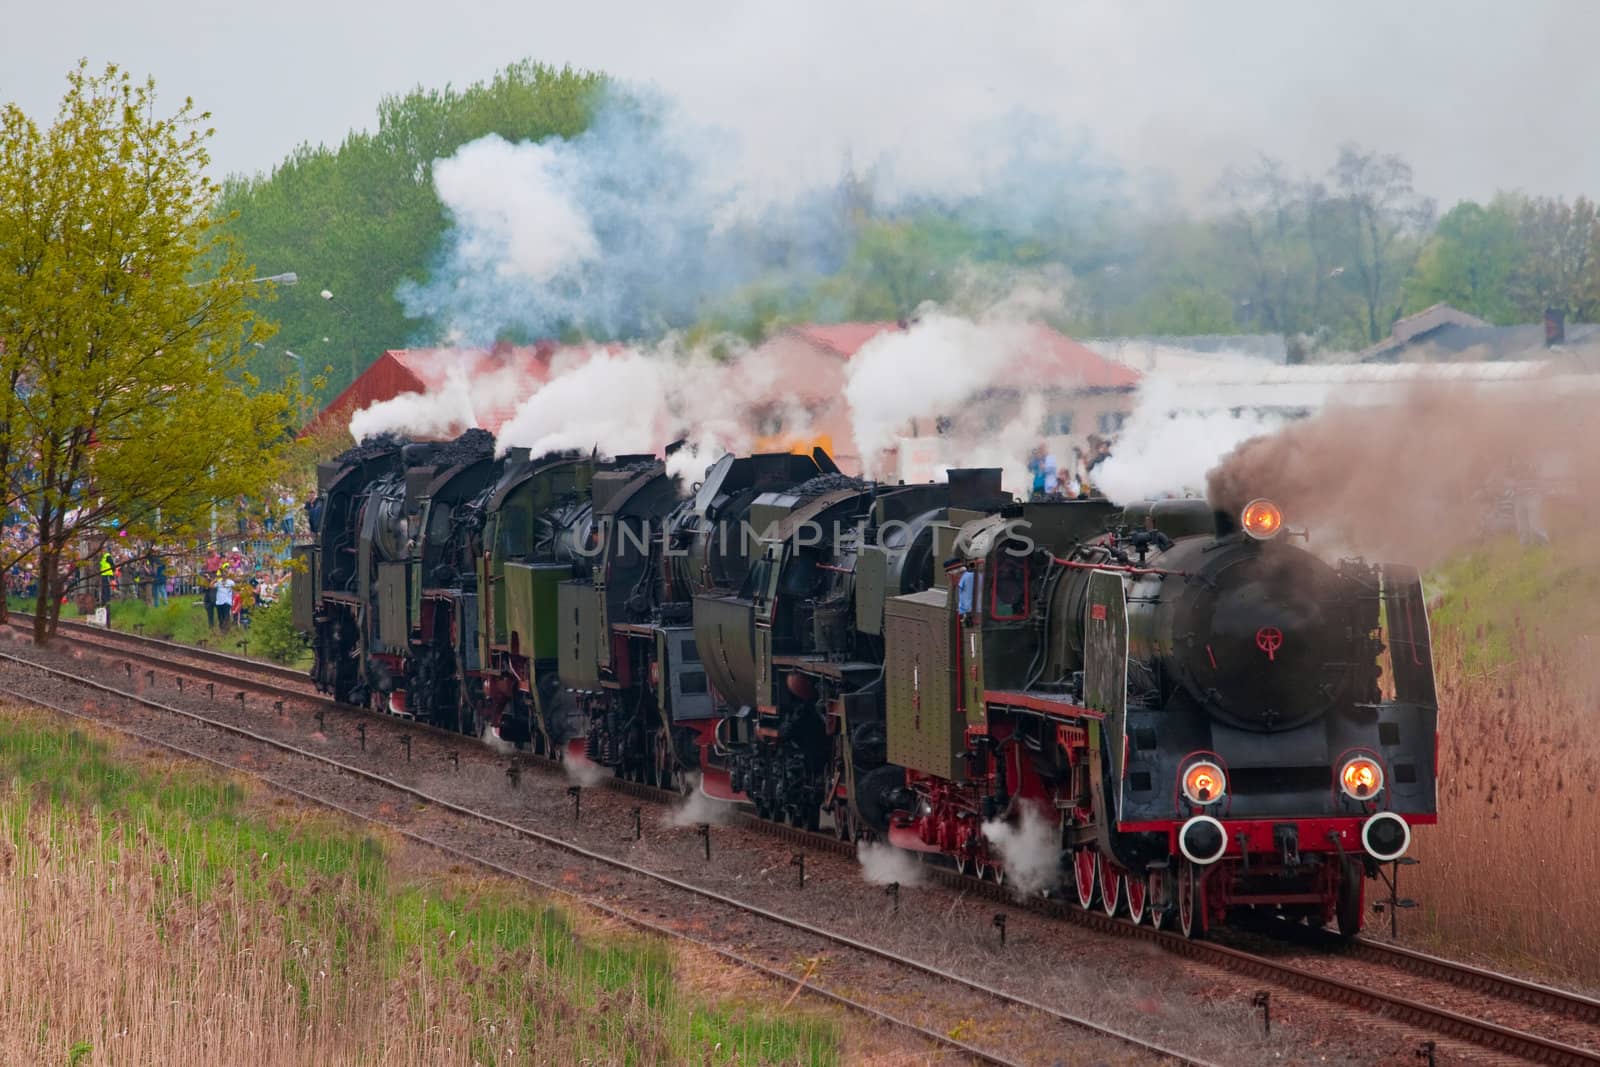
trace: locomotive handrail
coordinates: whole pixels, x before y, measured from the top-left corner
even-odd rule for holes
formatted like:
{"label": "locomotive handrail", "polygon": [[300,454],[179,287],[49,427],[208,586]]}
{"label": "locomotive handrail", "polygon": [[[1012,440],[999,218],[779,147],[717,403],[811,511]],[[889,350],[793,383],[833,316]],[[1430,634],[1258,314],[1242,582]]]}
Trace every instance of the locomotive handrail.
{"label": "locomotive handrail", "polygon": [[1047,553],[1052,563],[1071,569],[1107,571],[1138,576],[1150,575],[1175,576],[1187,579],[1196,576],[1189,572],[1158,568],[1147,568],[1130,565],[1093,563],[1075,561]]}

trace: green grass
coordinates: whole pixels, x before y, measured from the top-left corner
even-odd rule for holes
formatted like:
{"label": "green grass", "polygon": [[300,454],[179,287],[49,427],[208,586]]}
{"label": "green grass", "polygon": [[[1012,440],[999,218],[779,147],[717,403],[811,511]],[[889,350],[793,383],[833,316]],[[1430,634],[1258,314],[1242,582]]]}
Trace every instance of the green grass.
{"label": "green grass", "polygon": [[148,905],[157,923],[173,918],[165,937],[186,937],[183,917],[209,906],[220,916],[230,942],[243,951],[267,937],[304,950],[282,952],[282,986],[295,990],[305,1013],[342,1003],[357,1013],[379,1008],[363,1001],[377,995],[392,1018],[397,1009],[418,1028],[434,1025],[442,1003],[467,1020],[498,1020],[503,1029],[482,1026],[470,1042],[474,1061],[498,1063],[512,1030],[519,1048],[585,1049],[600,1063],[836,1063],[840,1037],[831,1023],[793,1013],[780,1017],[762,1005],[702,1003],[679,987],[671,947],[655,939],[625,935],[584,936],[569,913],[510,882],[404,872],[378,838],[291,808],[281,818],[254,814],[245,788],[219,776],[178,764],[158,769],[116,759],[105,743],[79,730],[53,727],[22,716],[0,716],[0,808],[0,824],[25,876],[28,836],[43,833],[61,855],[87,819],[98,826],[99,862],[109,871],[137,848],[153,854],[156,889]]}
{"label": "green grass", "polygon": [[[292,666],[310,667],[314,655],[293,633],[289,615],[291,607],[286,597],[268,606],[257,605],[252,612],[252,626],[248,631],[235,624],[226,635],[208,626],[202,599],[197,595],[170,598],[168,604],[158,607],[133,599],[116,599],[110,606],[111,628],[151,637],[233,653],[245,652]],[[10,610],[31,613],[34,607],[33,601],[11,596],[7,602]],[[69,603],[62,606],[61,619],[75,619],[81,617],[75,605]]]}
{"label": "green grass", "polygon": [[[31,614],[34,610],[36,603],[32,597],[25,597],[8,596],[6,600],[8,609],[13,612],[21,612]],[[63,605],[61,611],[61,618],[78,618],[79,614],[74,604],[70,602]]]}
{"label": "green grass", "polygon": [[1573,557],[1569,547],[1523,546],[1513,537],[1503,537],[1448,562],[1427,577],[1425,586],[1435,601],[1430,615],[1434,628],[1451,628],[1461,637],[1461,664],[1468,670],[1490,669],[1512,661],[1523,644],[1537,632],[1554,636],[1581,624],[1600,595],[1600,572]]}

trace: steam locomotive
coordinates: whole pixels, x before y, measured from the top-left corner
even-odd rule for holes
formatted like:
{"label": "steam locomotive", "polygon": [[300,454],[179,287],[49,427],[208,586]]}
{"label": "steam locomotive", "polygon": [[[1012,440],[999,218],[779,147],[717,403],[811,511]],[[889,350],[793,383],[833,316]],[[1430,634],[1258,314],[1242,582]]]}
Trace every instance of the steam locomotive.
{"label": "steam locomotive", "polygon": [[315,647],[314,680],[335,698],[565,760],[580,755],[623,776],[749,804],[763,817],[937,856],[974,876],[1002,880],[1023,873],[1005,829],[1042,835],[1053,861],[1044,884],[1081,904],[1201,936],[1243,909],[1359,931],[1365,882],[1408,850],[1412,826],[1436,820],[1436,701],[1425,605],[1415,569],[1350,559],[1331,565],[1291,542],[1279,509],[1264,499],[1227,514],[1202,501],[1017,503],[1002,491],[997,469],[953,469],[943,483],[886,485],[844,476],[824,451],[722,457],[686,490],[656,456],[494,454],[492,438],[476,430],[451,443],[366,442],[318,470],[325,511],[316,543],[299,547],[294,616]]}

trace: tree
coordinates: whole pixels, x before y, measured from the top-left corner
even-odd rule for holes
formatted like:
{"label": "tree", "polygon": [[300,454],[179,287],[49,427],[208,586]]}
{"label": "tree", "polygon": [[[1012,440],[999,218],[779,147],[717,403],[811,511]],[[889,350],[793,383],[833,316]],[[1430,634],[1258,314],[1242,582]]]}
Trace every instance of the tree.
{"label": "tree", "polygon": [[[53,632],[75,552],[96,555],[116,532],[138,537],[181,535],[199,525],[215,500],[257,493],[272,476],[276,451],[285,435],[289,402],[282,394],[257,392],[240,372],[245,343],[271,334],[250,311],[251,272],[212,214],[217,186],[204,176],[208,117],[187,101],[170,117],[158,116],[153,82],[138,83],[114,66],[95,76],[81,63],[72,73],[54,125],[43,130],[13,105],[0,112],[0,368],[9,386],[0,423],[0,449],[6,509],[22,513],[32,534],[39,578],[34,640],[43,644]],[[0,555],[0,568],[17,562]]]}
{"label": "tree", "polygon": [[1307,237],[1307,205],[1303,183],[1288,177],[1281,162],[1263,155],[1249,170],[1228,169],[1217,189],[1228,209],[1217,225],[1225,251],[1232,260],[1240,289],[1239,303],[1249,319],[1266,332],[1288,335],[1309,330],[1311,323],[1309,294],[1313,286]]}
{"label": "tree", "polygon": [[1334,207],[1343,224],[1340,242],[1349,262],[1335,267],[1359,296],[1364,315],[1367,340],[1373,344],[1382,339],[1402,308],[1401,284],[1417,258],[1421,239],[1432,221],[1433,203],[1414,192],[1410,165],[1397,155],[1384,155],[1346,143],[1329,173]]}
{"label": "tree", "polygon": [[1527,253],[1519,229],[1520,199],[1502,194],[1486,205],[1464,200],[1442,216],[1433,235],[1422,250],[1411,276],[1404,283],[1408,313],[1442,302],[1500,325],[1514,324],[1520,317],[1511,294],[1511,275],[1520,268]]}
{"label": "tree", "polygon": [[1595,203],[1582,197],[1569,204],[1563,200],[1542,198],[1522,202],[1517,221],[1518,236],[1525,252],[1510,273],[1510,292],[1520,318],[1537,321],[1546,309],[1560,309],[1573,321],[1592,321],[1600,311],[1600,218]]}
{"label": "tree", "polygon": [[1346,325],[1351,299],[1348,287],[1340,283],[1347,254],[1345,213],[1321,182],[1289,175],[1280,161],[1263,156],[1251,168],[1227,171],[1217,189],[1228,210],[1214,222],[1219,235],[1222,278],[1212,283],[1230,285],[1236,306],[1253,327],[1291,339],[1308,338],[1317,343],[1355,343],[1365,331],[1351,337]]}
{"label": "tree", "polygon": [[[281,326],[278,343],[252,356],[251,369],[267,384],[282,381],[292,366],[285,349],[318,366],[329,365],[328,390],[337,394],[385,348],[436,341],[440,336],[433,324],[407,318],[394,292],[403,280],[423,280],[449,222],[433,186],[432,165],[468,142],[492,133],[513,141],[576,136],[587,127],[595,93],[604,82],[600,75],[523,61],[465,89],[415,90],[380,102],[376,133],[355,132],[336,148],[301,146],[268,176],[234,178],[225,183],[217,214],[237,213],[235,228],[247,256],[265,273],[296,271],[303,283],[281,293],[273,311]],[[335,295],[331,302],[319,296],[324,289]]]}

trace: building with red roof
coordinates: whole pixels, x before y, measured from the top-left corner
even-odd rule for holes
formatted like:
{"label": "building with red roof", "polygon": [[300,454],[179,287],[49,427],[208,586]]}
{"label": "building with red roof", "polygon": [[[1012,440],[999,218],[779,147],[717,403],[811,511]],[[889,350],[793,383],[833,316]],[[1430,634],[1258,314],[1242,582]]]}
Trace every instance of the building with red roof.
{"label": "building with red roof", "polygon": [[[582,358],[586,350],[548,341],[529,346],[498,345],[490,349],[464,348],[393,349],[387,350],[310,421],[301,434],[314,435],[332,427],[345,429],[354,413],[407,394],[440,395],[454,382],[478,385],[468,390],[466,398],[472,409],[473,424],[494,434],[512,416],[523,401],[551,378],[553,363],[558,370],[563,361]],[[450,434],[442,430],[438,436],[452,436],[472,427],[463,425]]]}
{"label": "building with red roof", "polygon": [[[962,411],[934,412],[905,426],[904,438],[909,441],[935,437],[958,428],[985,433],[1016,412],[1023,394],[1040,394],[1045,412],[1037,434],[1061,449],[1084,443],[1090,434],[1114,434],[1131,411],[1140,373],[1127,366],[1104,357],[1047,325],[1032,326],[1032,342],[1008,362],[1007,378],[969,400]],[[886,333],[914,328],[903,322],[870,322],[824,325],[808,324],[785,328],[751,353],[752,372],[771,376],[776,386],[768,392],[784,401],[755,414],[761,436],[757,447],[800,447],[820,445],[828,449],[844,471],[859,472],[863,467],[844,393],[849,363],[870,341]],[[785,418],[794,419],[799,408],[805,413],[805,427],[786,427]]]}

